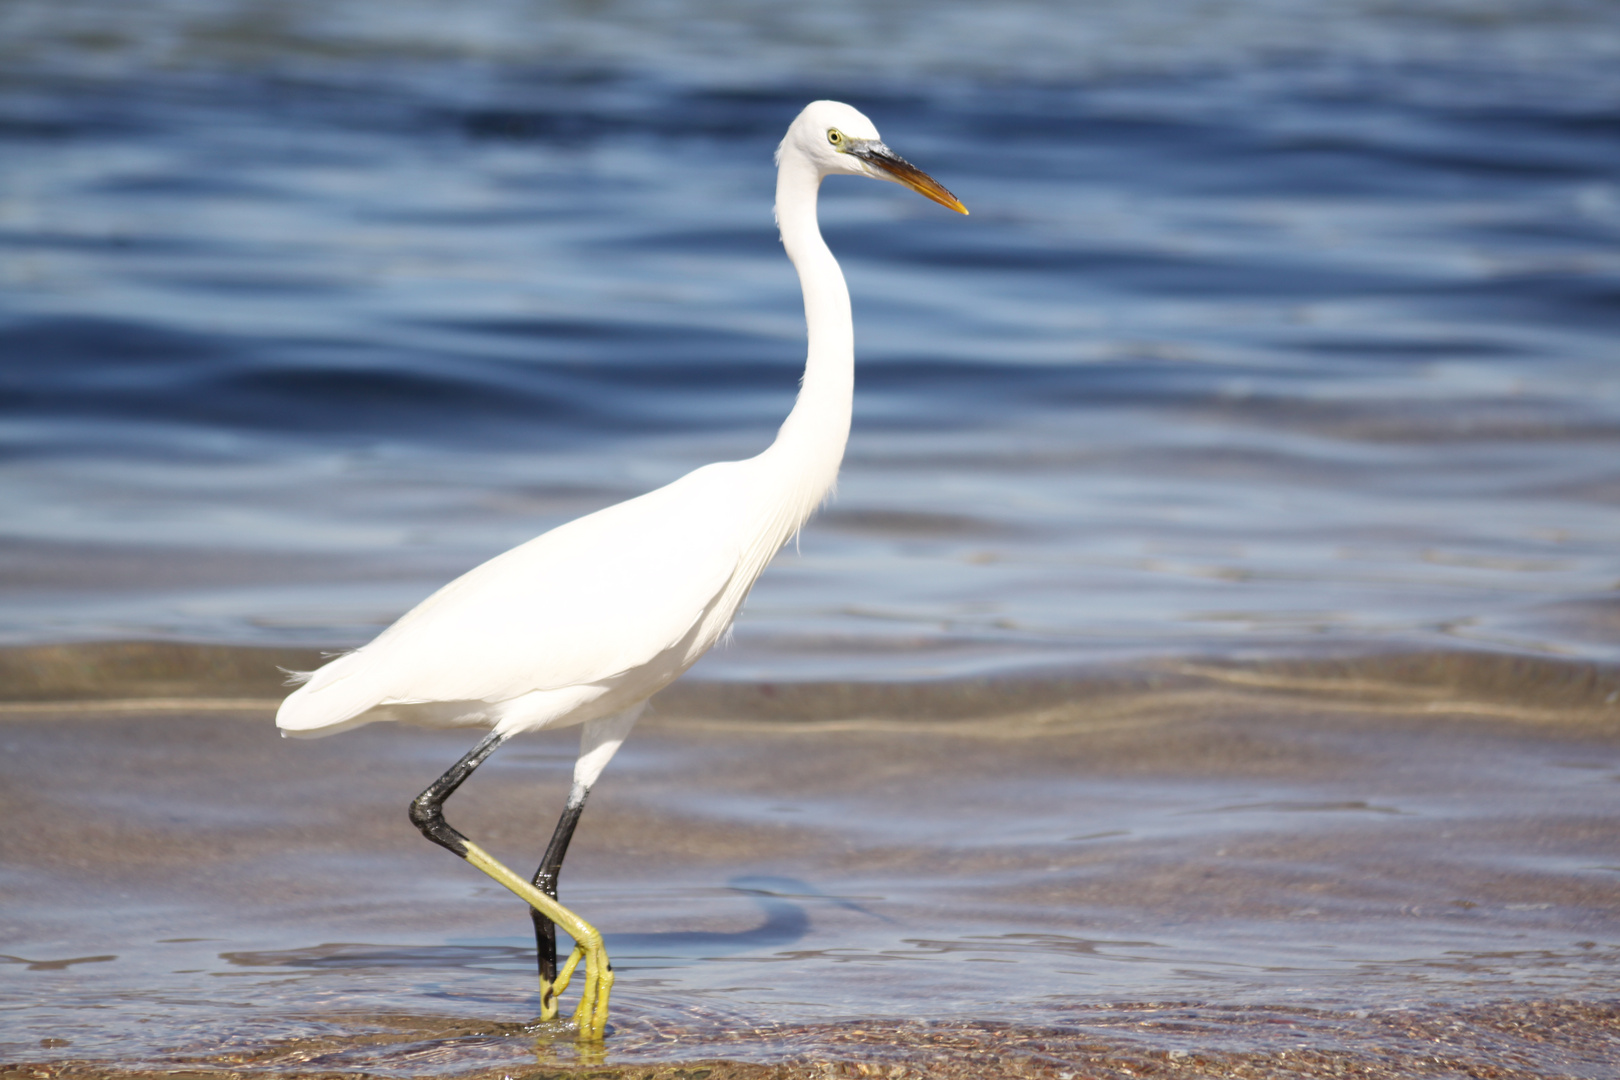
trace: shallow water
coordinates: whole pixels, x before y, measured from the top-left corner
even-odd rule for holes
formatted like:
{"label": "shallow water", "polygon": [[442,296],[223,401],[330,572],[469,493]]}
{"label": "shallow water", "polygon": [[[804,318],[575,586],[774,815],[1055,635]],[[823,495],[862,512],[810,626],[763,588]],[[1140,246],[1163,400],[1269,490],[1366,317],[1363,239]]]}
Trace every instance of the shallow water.
{"label": "shallow water", "polygon": [[[1620,808],[1620,751],[1603,683],[1563,704],[1382,680],[1371,670],[1284,674],[1207,667],[1145,672],[1136,684],[1009,687],[976,698],[1005,710],[964,716],[963,694],[946,687],[897,703],[859,690],[771,714],[772,698],[680,697],[637,732],[594,795],[564,877],[564,898],[605,929],[618,976],[609,1062],[805,1060],[879,1051],[912,1060],[929,1032],[985,1024],[1094,1035],[1122,1027],[1153,1052],[1254,1053],[1298,1046],[1349,1053],[1393,1024],[1429,1024],[1474,1038],[1490,1032],[1468,1010],[1611,1000],[1620,965],[1613,821]],[[0,725],[6,838],[1,1060],[115,1060],[121,1067],[346,1068],[403,1075],[534,1064],[536,1038],[521,1027],[537,1010],[528,924],[519,903],[416,835],[403,818],[405,800],[465,749],[466,736],[375,727],[318,743],[277,740],[265,713],[16,705]],[[565,732],[508,745],[452,802],[450,820],[516,866],[534,860],[566,788],[573,741]],[[1600,1076],[1607,1029],[1592,1028],[1570,1074]],[[1545,1068],[1564,1061],[1567,1043],[1511,1046]],[[574,1060],[567,1038],[539,1053]],[[1147,1002],[1163,1025],[1137,1029]],[[975,1027],[981,1051],[1000,1037]]]}
{"label": "shallow water", "polygon": [[1620,32],[1606,4],[1497,3],[1488,17],[1443,4],[1336,4],[1330,14],[1289,4],[945,5],[600,5],[560,13],[515,3],[436,6],[178,1],[144,5],[11,3],[0,16],[0,354],[4,354],[4,638],[16,643],[136,637],[331,645],[358,642],[455,573],[563,519],[661,483],[702,462],[760,450],[790,405],[803,349],[798,290],[770,227],[771,148],[800,103],[821,93],[850,99],[975,210],[961,220],[887,185],[829,182],[824,217],[855,294],[860,355],[856,426],[838,501],[760,583],[731,648],[704,661],[711,677],[917,677],[1144,656],[1355,646],[1456,647],[1614,658],[1620,539],[1620,384],[1612,345],[1620,325]]}
{"label": "shallow water", "polygon": [[[667,696],[603,781],[570,859],[564,894],[604,925],[621,973],[609,1063],[879,1059],[943,1070],[1036,1053],[1037,1071],[1139,1076],[1228,1053],[1272,1072],[1610,1076],[1620,1040],[1614,1004],[1620,609],[1620,26],[1607,3],[956,3],[601,3],[158,0],[137,5],[14,0],[0,8],[0,641],[13,645],[120,640],[278,646],[280,653],[138,646],[0,653],[0,1061],[428,1074],[576,1060],[568,1046],[536,1049],[523,913],[404,823],[403,802],[466,748],[458,736],[370,730],[318,745],[277,742],[267,712],[282,667],[366,637],[459,571],[562,520],[767,443],[791,403],[803,350],[798,290],[770,226],[771,148],[806,99],[845,98],[973,208],[963,220],[889,186],[829,181],[822,219],[854,294],[859,356],[855,427],[837,501],[764,576],[728,645]],[[454,805],[472,834],[523,865],[548,833],[572,748],[567,734],[508,747]],[[1290,674],[1224,663],[1282,656],[1319,664]]]}

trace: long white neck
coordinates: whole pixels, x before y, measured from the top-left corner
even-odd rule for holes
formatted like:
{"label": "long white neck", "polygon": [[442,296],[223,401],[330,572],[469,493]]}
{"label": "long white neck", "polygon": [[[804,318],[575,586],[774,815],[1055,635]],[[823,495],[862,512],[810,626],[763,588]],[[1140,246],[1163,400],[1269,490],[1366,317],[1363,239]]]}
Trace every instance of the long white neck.
{"label": "long white neck", "polygon": [[795,530],[817,508],[834,486],[849,434],[853,400],[854,370],[853,329],[849,294],[840,267],[822,238],[817,221],[817,198],[821,177],[814,165],[788,143],[779,162],[776,196],[776,214],[784,247],[798,273],[803,294],[808,334],[807,362],[797,402],[765,455],[780,472]]}

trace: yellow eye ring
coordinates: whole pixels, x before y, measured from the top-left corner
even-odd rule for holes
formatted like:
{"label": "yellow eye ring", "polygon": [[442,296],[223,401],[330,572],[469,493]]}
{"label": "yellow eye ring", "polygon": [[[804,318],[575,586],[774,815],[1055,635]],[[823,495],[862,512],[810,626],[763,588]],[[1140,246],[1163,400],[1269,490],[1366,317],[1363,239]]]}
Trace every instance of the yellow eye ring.
{"label": "yellow eye ring", "polygon": [[845,137],[837,128],[827,130],[827,137],[830,144],[834,146],[838,146],[843,142]]}

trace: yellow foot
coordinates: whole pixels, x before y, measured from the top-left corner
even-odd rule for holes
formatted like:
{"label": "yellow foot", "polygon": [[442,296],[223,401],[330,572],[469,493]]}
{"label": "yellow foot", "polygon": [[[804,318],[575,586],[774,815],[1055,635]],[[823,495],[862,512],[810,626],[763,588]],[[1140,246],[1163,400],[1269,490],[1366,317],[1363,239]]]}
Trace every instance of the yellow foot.
{"label": "yellow foot", "polygon": [[579,1069],[598,1067],[606,1063],[606,1042],[575,1042],[572,1051],[566,1057],[558,1053],[558,1045],[574,1038],[577,1033],[571,1020],[553,1019],[548,1021],[536,1020],[524,1026],[524,1033],[532,1038],[537,1064],[550,1069],[540,1074],[529,1074],[549,1077],[565,1075],[572,1077],[582,1074]]}
{"label": "yellow foot", "polygon": [[542,1020],[555,1018],[557,1011],[557,1000],[567,987],[578,964],[584,960],[585,974],[581,995],[573,1016],[580,1041],[600,1042],[604,1038],[611,989],[614,978],[601,935],[595,928],[492,857],[477,845],[467,842],[465,856],[469,862],[527,902],[536,910],[563,928],[576,942],[575,948],[552,987],[542,986]]}
{"label": "yellow foot", "polygon": [[572,976],[578,964],[584,957],[584,950],[577,945],[562,968],[554,982],[548,982],[542,977],[540,984],[542,1011],[539,1019],[543,1022],[555,1020],[558,1014],[560,997],[570,984]]}

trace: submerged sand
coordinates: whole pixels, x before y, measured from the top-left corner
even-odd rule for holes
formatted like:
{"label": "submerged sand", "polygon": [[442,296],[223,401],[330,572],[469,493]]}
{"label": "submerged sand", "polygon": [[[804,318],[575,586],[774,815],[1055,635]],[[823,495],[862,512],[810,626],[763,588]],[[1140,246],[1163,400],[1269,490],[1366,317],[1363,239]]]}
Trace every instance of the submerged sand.
{"label": "submerged sand", "polygon": [[[1312,1077],[1515,1080],[1532,1077],[1612,1076],[1620,1054],[1620,1006],[1538,1002],[1435,1013],[1361,1018],[1353,1033],[1340,1017],[1241,1009],[1219,1019],[1229,1035],[1249,1037],[1260,1047],[1242,1052],[1188,1048],[1190,1034],[1211,1021],[1189,1022],[1196,1009],[1150,1005],[1118,1011],[1111,1026],[1130,1030],[1123,1038],[1095,1019],[1085,1027],[1028,1028],[990,1023],[916,1025],[866,1024],[780,1030],[774,1034],[817,1046],[773,1064],[711,1058],[660,1064],[613,1064],[606,1060],[562,1061],[542,1043],[533,1065],[457,1074],[472,1080],[795,1080],[824,1077],[945,1078],[1027,1078],[1123,1080],[1150,1078],[1257,1080]],[[312,1045],[292,1043],[255,1055],[225,1055],[180,1061],[162,1070],[133,1070],[103,1063],[68,1062],[0,1067],[0,1080],[131,1080],[134,1076],[182,1080],[275,1073],[309,1078],[386,1076],[398,1073],[322,1070],[319,1057],[342,1041]],[[372,1024],[418,1047],[479,1039],[524,1037],[496,1025],[376,1018]],[[1319,1026],[1360,1045],[1320,1049],[1309,1045]]]}
{"label": "submerged sand", "polygon": [[[564,876],[564,896],[605,929],[620,972],[611,1037],[599,1055],[525,1026],[535,1007],[521,908],[410,829],[404,803],[469,744],[470,733],[371,728],[317,743],[278,740],[269,721],[282,667],[308,666],[309,653],[113,644],[0,653],[0,813],[4,813],[3,1079],[198,1074],[736,1077],[815,1076],[1620,1076],[1620,852],[1620,677],[1599,668],[1460,653],[1247,665],[1188,662],[1003,682],[889,685],[684,685],[663,697],[594,794]],[[507,746],[452,802],[450,820],[518,867],[535,860],[565,790],[573,739],[563,732]]]}

